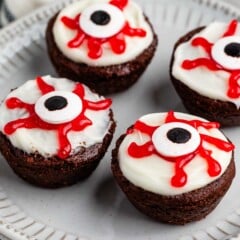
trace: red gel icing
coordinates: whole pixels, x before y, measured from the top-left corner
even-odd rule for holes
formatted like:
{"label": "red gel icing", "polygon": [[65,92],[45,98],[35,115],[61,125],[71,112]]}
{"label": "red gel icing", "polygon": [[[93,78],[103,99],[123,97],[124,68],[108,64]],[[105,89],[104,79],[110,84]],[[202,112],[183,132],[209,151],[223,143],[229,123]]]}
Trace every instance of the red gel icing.
{"label": "red gel icing", "polygon": [[[228,72],[230,76],[228,83],[228,87],[227,96],[234,99],[240,97],[240,87],[238,83],[238,82],[240,78],[240,70],[230,70],[225,68],[218,63],[213,59],[211,54],[212,48],[214,44],[208,42],[208,40],[204,38],[200,37],[197,37],[192,40],[192,46],[197,47],[199,46],[203,48],[208,55],[208,58],[199,58],[192,60],[184,60],[182,63],[182,68],[186,70],[190,70],[199,67],[205,67],[210,70],[213,71],[220,71],[220,70]],[[225,37],[232,36],[235,34],[237,27],[238,23],[237,20],[232,20],[229,25],[226,31],[221,38]]]}
{"label": "red gel icing", "polygon": [[[170,157],[161,155],[155,148],[152,140],[149,141],[142,145],[138,145],[134,142],[129,145],[128,149],[128,153],[131,157],[138,158],[138,159],[150,156],[154,154],[167,161],[169,161],[175,164],[175,175],[171,178],[171,182],[172,186],[177,187],[183,187],[187,182],[187,175],[183,168],[191,161],[194,160],[195,156],[198,154],[206,160],[208,168],[207,171],[209,176],[213,177],[218,176],[221,172],[221,166],[216,160],[212,158],[210,150],[204,149],[203,142],[207,142],[214,145],[218,148],[223,151],[229,152],[234,149],[234,145],[230,143],[204,134],[200,134],[201,142],[199,146],[195,151],[185,155],[177,157]],[[183,123],[188,124],[195,128],[202,127],[206,129],[219,128],[219,124],[215,122],[204,122],[197,120],[192,120],[178,119],[174,116],[174,112],[169,111],[165,120],[165,123],[174,122],[179,122]],[[140,121],[137,121],[134,126],[134,127],[128,130],[126,134],[132,134],[136,130],[148,135],[151,139],[154,132],[159,126],[150,126]]]}
{"label": "red gel icing", "polygon": [[236,31],[238,25],[238,21],[235,19],[231,21],[226,32],[224,33],[223,37],[226,37],[234,35]]}
{"label": "red gel icing", "polygon": [[117,7],[122,10],[127,6],[128,2],[128,0],[113,0],[108,3]]}
{"label": "red gel icing", "polygon": [[197,46],[195,47],[199,46],[203,47],[207,53],[211,54],[211,51],[213,44],[209,43],[206,39],[201,37],[198,37],[192,40],[192,46]]}
{"label": "red gel icing", "polygon": [[[19,109],[24,109],[29,113],[28,117],[15,120],[8,123],[4,126],[4,130],[5,134],[10,135],[14,133],[17,129],[22,128],[32,129],[36,128],[46,130],[52,130],[57,131],[57,135],[59,144],[59,149],[57,155],[59,158],[63,159],[67,158],[70,154],[72,149],[69,141],[67,135],[70,131],[81,131],[92,124],[92,121],[85,116],[85,113],[88,109],[96,111],[102,110],[106,109],[110,107],[112,103],[111,99],[102,100],[95,102],[89,101],[84,99],[85,95],[84,87],[78,83],[73,91],[82,101],[82,112],[74,119],[70,122],[59,124],[54,124],[48,123],[42,120],[36,113],[34,107],[36,106],[33,104],[26,103],[17,98],[10,98],[5,101],[7,108],[12,109],[21,108]],[[37,77],[36,81],[39,89],[43,95],[50,92],[55,91],[54,87],[46,83],[41,77]]]}
{"label": "red gel icing", "polygon": [[[125,25],[123,27],[118,33],[111,37],[105,38],[97,38],[90,36],[84,32],[81,28],[79,24],[80,18],[80,14],[79,14],[73,19],[66,16],[62,16],[61,20],[66,27],[72,30],[76,30],[77,32],[74,38],[68,42],[68,48],[76,48],[80,47],[85,40],[87,41],[88,51],[88,57],[92,59],[97,59],[101,57],[103,53],[102,45],[108,42],[112,50],[116,54],[121,54],[125,52],[126,48],[126,42],[124,36],[135,37],[146,37],[146,31],[140,28],[131,28],[130,24],[126,21]],[[108,3],[117,7],[122,10],[125,8],[128,3],[128,0],[113,0]]]}

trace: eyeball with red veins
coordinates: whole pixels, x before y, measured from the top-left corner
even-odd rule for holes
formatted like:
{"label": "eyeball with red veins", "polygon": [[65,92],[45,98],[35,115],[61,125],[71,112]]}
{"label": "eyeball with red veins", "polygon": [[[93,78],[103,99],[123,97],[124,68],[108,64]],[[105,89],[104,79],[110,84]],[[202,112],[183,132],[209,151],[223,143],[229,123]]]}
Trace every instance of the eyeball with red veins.
{"label": "eyeball with red veins", "polygon": [[44,121],[51,124],[59,124],[69,122],[75,119],[82,111],[82,102],[80,98],[75,93],[64,91],[55,91],[48,93],[39,98],[35,105],[35,111],[38,116]]}
{"label": "eyeball with red veins", "polygon": [[93,37],[98,38],[106,38],[111,37],[118,33],[124,27],[125,23],[125,18],[122,11],[120,9],[113,5],[105,3],[98,3],[92,5],[84,10],[81,15],[79,20],[79,24],[83,31],[87,34]]}
{"label": "eyeball with red veins", "polygon": [[173,122],[171,123],[166,123],[155,130],[155,131],[152,136],[152,141],[157,152],[162,155],[168,157],[179,157],[193,152],[199,147],[201,140],[200,136],[197,130],[189,124],[177,122]]}
{"label": "eyeball with red veins", "polygon": [[218,40],[213,46],[211,52],[212,58],[219,64],[225,68],[231,70],[239,70],[240,68],[240,37],[238,36],[231,36],[229,37],[225,37]]}

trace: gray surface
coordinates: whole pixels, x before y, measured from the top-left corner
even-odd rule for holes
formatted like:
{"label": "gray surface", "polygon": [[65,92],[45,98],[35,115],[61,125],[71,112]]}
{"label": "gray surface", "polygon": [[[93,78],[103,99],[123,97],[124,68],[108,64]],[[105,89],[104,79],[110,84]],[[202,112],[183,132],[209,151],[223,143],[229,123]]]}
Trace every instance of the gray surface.
{"label": "gray surface", "polygon": [[228,2],[234,4],[239,7],[240,7],[240,1],[238,0],[227,0],[229,1],[225,0],[225,2]]}
{"label": "gray surface", "polygon": [[[14,20],[14,18],[11,13],[11,10],[9,9],[10,10],[8,15],[7,15],[6,15],[5,11],[2,11],[2,5],[4,1],[5,0],[0,0],[0,30],[1,28],[1,27],[5,26],[7,22],[12,21],[13,18]],[[220,1],[228,3],[234,5],[232,6],[236,6],[236,8],[240,8],[240,0],[218,0]],[[10,13],[11,18],[9,18],[9,15]],[[31,1],[33,0],[28,0]],[[143,0],[146,1],[148,0]],[[56,1],[58,0],[54,0]],[[8,16],[7,18],[6,16],[7,16]]]}

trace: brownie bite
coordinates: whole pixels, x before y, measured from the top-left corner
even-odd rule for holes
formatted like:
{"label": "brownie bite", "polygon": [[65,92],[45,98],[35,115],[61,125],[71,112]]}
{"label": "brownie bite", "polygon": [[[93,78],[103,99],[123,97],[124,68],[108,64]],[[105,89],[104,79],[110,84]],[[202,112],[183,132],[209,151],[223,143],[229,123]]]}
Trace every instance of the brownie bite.
{"label": "brownie bite", "polygon": [[46,38],[49,56],[56,70],[61,77],[65,77],[85,84],[96,91],[101,94],[108,94],[125,90],[136,82],[147,67],[154,55],[157,45],[157,37],[151,24],[138,5],[130,0],[101,0],[97,2],[92,0],[81,0],[73,3],[62,10],[50,19],[46,32]]}
{"label": "brownie bite", "polygon": [[235,166],[233,156],[234,145],[227,139],[219,129],[219,124],[215,122],[209,122],[206,120],[192,115],[176,112],[170,112],[166,113],[155,113],[143,116],[119,138],[113,151],[112,162],[112,172],[118,184],[129,200],[138,210],[150,217],[161,222],[181,225],[204,218],[216,207],[229,188],[235,175]]}
{"label": "brownie bite", "polygon": [[115,128],[115,122],[113,118],[113,113],[110,108],[112,103],[111,99],[106,99],[93,92],[85,85],[63,78],[54,78],[50,76],[44,76],[28,81],[21,86],[13,90],[9,94],[0,106],[0,151],[14,171],[19,176],[30,183],[40,186],[50,188],[62,187],[73,184],[89,176],[95,169],[106,152],[111,142]]}
{"label": "brownie bite", "polygon": [[180,38],[175,45],[171,60],[170,73],[172,82],[184,105],[190,113],[206,118],[211,121],[218,121],[223,126],[232,126],[240,124],[240,87],[238,83],[240,76],[240,39],[239,24],[235,19],[228,24],[220,22],[214,22],[206,26],[195,29]]}

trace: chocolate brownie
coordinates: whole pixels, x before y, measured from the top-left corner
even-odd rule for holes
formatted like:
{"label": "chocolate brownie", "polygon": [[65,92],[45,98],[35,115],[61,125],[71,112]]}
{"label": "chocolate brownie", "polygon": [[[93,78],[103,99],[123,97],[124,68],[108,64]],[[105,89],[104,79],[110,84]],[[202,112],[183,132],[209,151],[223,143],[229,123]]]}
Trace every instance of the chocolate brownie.
{"label": "chocolate brownie", "polygon": [[[238,51],[236,46],[232,44],[239,39],[236,30],[237,22],[233,20],[228,26],[223,23],[216,22],[204,27],[197,28],[191,31],[182,37],[176,42],[172,56],[170,67],[170,74],[172,82],[184,105],[190,113],[206,118],[211,121],[218,121],[223,126],[232,126],[240,124],[240,114],[239,107],[240,101],[239,88],[237,82],[238,77],[233,80],[234,75],[240,68],[240,58],[239,61],[239,66],[233,65],[230,67],[228,62],[234,59],[238,61],[236,56],[230,56],[226,49],[233,47],[233,51]],[[220,52],[216,55],[216,51]],[[218,54],[221,54],[220,58]]]}
{"label": "chocolate brownie", "polygon": [[[109,50],[109,43],[107,39],[101,50],[103,55],[92,57],[90,55],[84,44],[89,40],[84,39],[82,44],[77,47],[66,48],[67,42],[65,40],[65,45],[57,39],[59,38],[56,33],[59,28],[64,26],[68,22],[62,20],[66,18],[64,11],[57,14],[49,21],[46,33],[46,37],[49,56],[55,68],[59,75],[85,84],[96,91],[101,94],[108,94],[125,90],[134,84],[145,70],[153,57],[156,49],[158,40],[152,26],[146,16],[145,17],[139,9],[137,14],[139,20],[136,19],[134,24],[139,25],[139,28],[134,28],[135,30],[132,30],[132,34],[128,35],[126,42],[116,42],[116,45],[123,44],[122,50]],[[98,8],[113,6],[114,9],[119,7],[113,5],[112,1],[108,4],[96,4],[96,9],[93,10],[93,14],[96,13]],[[136,8],[135,4],[130,1],[126,1],[125,6],[122,11],[126,8],[131,10]],[[84,14],[85,9],[81,6],[81,2],[75,4],[81,14]],[[88,8],[92,8],[92,0],[86,0]],[[80,53],[73,53],[79,49],[83,52],[83,57],[78,57]],[[121,32],[121,38],[125,39]],[[123,21],[128,22],[128,16],[127,19]],[[134,45],[130,42],[134,40]],[[79,30],[79,26],[75,27]],[[123,31],[127,34],[127,30]],[[134,31],[135,31],[136,35],[134,37]],[[103,27],[103,32],[105,31]]]}
{"label": "chocolate brownie", "polygon": [[[235,175],[235,167],[233,155],[233,146],[216,127],[215,124],[190,115],[169,112],[168,114],[150,114],[140,118],[133,126],[128,129],[127,133],[122,135],[118,140],[112,154],[112,172],[118,184],[129,200],[136,208],[146,215],[158,221],[173,224],[184,224],[204,218],[216,207],[229,188]],[[186,173],[187,178],[180,180],[176,178],[177,172],[173,171],[182,165],[177,163],[182,157],[174,152],[176,148],[187,148],[186,144],[194,138],[194,131],[190,138],[186,131],[189,130],[187,126],[181,124],[200,124],[195,128],[199,133],[202,141],[207,141],[205,134],[211,137],[215,136],[220,137],[222,141],[229,146],[224,150],[220,150],[224,155],[227,150],[227,158],[223,161],[220,159],[213,159],[218,162],[221,170],[217,172],[212,177],[206,176],[214,173],[206,169],[206,161],[198,159],[198,155],[209,150],[210,145],[201,145],[205,148],[200,150],[198,144],[196,149],[190,155],[185,152],[182,161],[186,161],[182,166],[182,173]],[[170,141],[170,146],[163,148],[165,140]],[[200,130],[200,126],[208,128],[208,132]],[[205,177],[209,178],[206,182],[200,183]],[[162,123],[159,128],[155,126],[157,122]],[[156,134],[163,133],[165,134],[156,137]],[[227,160],[227,164],[223,166],[224,162]],[[159,139],[157,144],[154,139]],[[168,148],[168,156],[165,150]],[[211,157],[216,155],[211,153]],[[190,159],[186,158],[187,154]],[[218,151],[217,148],[213,151]]]}
{"label": "chocolate brownie", "polygon": [[0,107],[0,113],[2,117],[0,121],[1,132],[0,133],[0,151],[14,171],[19,176],[30,183],[41,187],[54,188],[61,187],[73,184],[89,176],[98,165],[106,152],[111,142],[116,126],[111,108],[111,100],[103,98],[92,92],[85,86],[79,83],[75,83],[66,79],[53,78],[49,76],[39,77],[35,80],[28,81],[23,85],[11,92]]}

